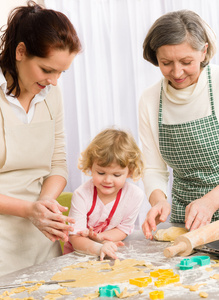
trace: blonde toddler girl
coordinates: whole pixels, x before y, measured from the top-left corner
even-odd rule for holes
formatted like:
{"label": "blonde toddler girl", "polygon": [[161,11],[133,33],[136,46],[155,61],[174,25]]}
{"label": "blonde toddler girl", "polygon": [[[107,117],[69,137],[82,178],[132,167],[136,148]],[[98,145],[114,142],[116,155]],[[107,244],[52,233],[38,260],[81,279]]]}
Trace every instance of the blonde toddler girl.
{"label": "blonde toddler girl", "polygon": [[74,250],[88,254],[100,256],[101,261],[106,256],[116,259],[116,255],[117,247],[123,245],[123,241],[134,229],[134,224],[138,215],[144,196],[144,192],[137,186],[125,180],[130,177],[135,181],[142,177],[144,166],[142,154],[134,139],[129,133],[115,129],[106,129],[97,135],[82,154],[79,160],[79,168],[87,175],[91,175],[92,178],[80,186],[73,194],[69,216],[75,219],[74,231],[69,233],[69,242],[64,245],[64,254],[71,252]]}

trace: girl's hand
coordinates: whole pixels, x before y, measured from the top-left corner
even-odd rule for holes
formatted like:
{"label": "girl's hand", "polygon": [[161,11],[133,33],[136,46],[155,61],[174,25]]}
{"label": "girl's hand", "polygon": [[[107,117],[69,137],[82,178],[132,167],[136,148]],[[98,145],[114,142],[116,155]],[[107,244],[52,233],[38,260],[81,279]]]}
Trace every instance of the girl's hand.
{"label": "girl's hand", "polygon": [[142,226],[142,229],[144,234],[147,239],[151,239],[153,238],[152,231],[156,231],[156,225],[160,223],[161,222],[165,222],[167,218],[171,211],[171,207],[169,203],[165,200],[161,200],[163,201],[160,201],[156,204],[150,209]]}
{"label": "girl's hand", "polygon": [[185,227],[189,230],[194,230],[202,226],[206,225],[210,223],[214,212],[218,209],[214,206],[214,202],[205,195],[205,196],[199,199],[195,200],[188,205],[187,206],[185,212]]}
{"label": "girl's hand", "polygon": [[78,235],[80,235],[84,237],[87,237],[94,241],[101,243],[106,240],[110,240],[104,237],[104,232],[102,233],[96,233],[91,226],[89,229],[86,229],[82,231],[78,232]]}
{"label": "girl's hand", "polygon": [[75,223],[74,219],[63,215],[62,213],[68,209],[59,204],[56,200],[52,199],[47,199],[43,200],[41,199],[35,202],[31,202],[27,213],[27,217],[44,235],[52,241],[61,240],[64,242],[68,241],[68,232],[74,230],[72,226],[66,224],[66,222]]}
{"label": "girl's hand", "polygon": [[105,256],[108,256],[114,259],[117,259],[116,253],[114,253],[118,250],[118,246],[123,246],[124,244],[124,243],[120,241],[118,242],[105,241],[103,245],[100,250],[100,258],[101,262],[103,260]]}
{"label": "girl's hand", "polygon": [[89,229],[84,229],[86,230],[80,231],[78,232],[77,235],[85,237],[88,237],[89,233]]}

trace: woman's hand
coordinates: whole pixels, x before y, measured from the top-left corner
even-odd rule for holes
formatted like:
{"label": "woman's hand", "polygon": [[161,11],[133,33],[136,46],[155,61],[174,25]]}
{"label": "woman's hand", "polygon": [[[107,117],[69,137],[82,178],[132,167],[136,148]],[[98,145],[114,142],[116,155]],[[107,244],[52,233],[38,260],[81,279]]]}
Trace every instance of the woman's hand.
{"label": "woman's hand", "polygon": [[104,239],[103,235],[95,232],[92,227],[89,227],[89,229],[86,229],[82,231],[78,232],[78,235],[85,237],[87,237],[94,241],[98,242],[100,243],[104,241]]}
{"label": "woman's hand", "polygon": [[213,215],[217,208],[215,205],[214,201],[212,201],[212,199],[207,196],[208,194],[200,198],[195,200],[188,205],[187,206],[185,212],[185,227],[189,230],[194,230],[202,226],[206,225],[210,223]]}
{"label": "woman's hand", "polygon": [[123,246],[124,244],[124,243],[120,241],[118,242],[105,241],[103,245],[100,250],[100,258],[101,262],[103,260],[105,256],[108,256],[114,259],[117,259],[116,253],[114,253],[118,250],[118,246]]}
{"label": "woman's hand", "polygon": [[28,208],[27,217],[44,235],[52,241],[61,240],[64,242],[68,241],[68,232],[73,231],[73,227],[65,223],[67,222],[71,223],[75,223],[74,219],[63,215],[62,212],[66,211],[68,208],[61,206],[56,200],[52,199],[41,199],[35,202],[31,202]]}
{"label": "woman's hand", "polygon": [[168,219],[167,218],[171,211],[171,207],[167,200],[161,200],[150,209],[142,226],[142,229],[144,234],[147,239],[151,239],[153,238],[152,231],[156,231],[156,225],[160,223],[160,222],[164,222]]}

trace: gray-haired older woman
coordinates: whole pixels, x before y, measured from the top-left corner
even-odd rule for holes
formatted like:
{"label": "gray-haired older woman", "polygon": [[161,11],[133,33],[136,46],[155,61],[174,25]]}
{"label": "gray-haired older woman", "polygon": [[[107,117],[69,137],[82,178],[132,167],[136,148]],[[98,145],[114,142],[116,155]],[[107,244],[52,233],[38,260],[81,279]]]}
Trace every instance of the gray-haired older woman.
{"label": "gray-haired older woman", "polygon": [[[171,211],[170,221],[176,223],[185,223],[186,228],[192,230],[219,219],[219,121],[219,86],[218,82],[219,74],[219,66],[208,64],[216,50],[214,33],[204,20],[193,11],[182,10],[168,13],[157,19],[148,32],[143,45],[143,55],[146,60],[159,67],[164,77],[159,82],[145,90],[141,98],[139,106],[139,130],[146,162],[146,170],[144,181],[146,194],[152,207],[149,211],[142,226],[146,238],[152,238],[152,233],[158,223],[166,221]],[[167,190],[169,173],[167,165],[173,169],[172,203],[172,209],[167,199]]]}

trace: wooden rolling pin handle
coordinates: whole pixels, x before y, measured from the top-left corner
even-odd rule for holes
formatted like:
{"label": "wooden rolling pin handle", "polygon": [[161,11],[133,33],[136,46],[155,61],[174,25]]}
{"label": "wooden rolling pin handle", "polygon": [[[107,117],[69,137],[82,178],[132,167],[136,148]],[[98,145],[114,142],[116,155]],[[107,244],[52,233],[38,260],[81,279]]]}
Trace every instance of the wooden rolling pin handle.
{"label": "wooden rolling pin handle", "polygon": [[168,257],[172,257],[181,252],[184,252],[187,248],[187,244],[184,242],[182,241],[177,244],[173,246],[169,247],[165,249],[164,248],[164,253],[165,257],[170,258]]}

